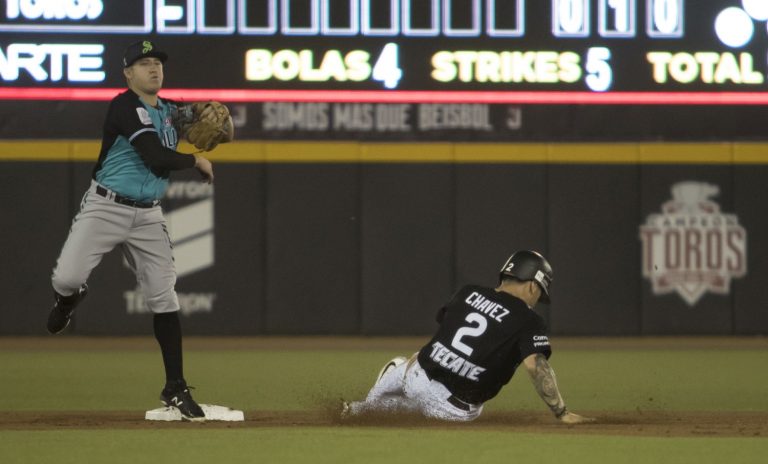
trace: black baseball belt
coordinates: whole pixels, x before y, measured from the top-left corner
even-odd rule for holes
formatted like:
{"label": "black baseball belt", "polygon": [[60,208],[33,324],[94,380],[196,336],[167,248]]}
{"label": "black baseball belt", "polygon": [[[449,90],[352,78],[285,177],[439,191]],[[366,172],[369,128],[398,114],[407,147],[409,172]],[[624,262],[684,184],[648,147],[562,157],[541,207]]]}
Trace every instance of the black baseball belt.
{"label": "black baseball belt", "polygon": [[110,191],[98,184],[96,188],[96,193],[101,196],[107,199],[123,205],[138,208],[151,208],[156,206],[160,203],[158,201],[152,202],[140,202],[120,195],[116,193]]}

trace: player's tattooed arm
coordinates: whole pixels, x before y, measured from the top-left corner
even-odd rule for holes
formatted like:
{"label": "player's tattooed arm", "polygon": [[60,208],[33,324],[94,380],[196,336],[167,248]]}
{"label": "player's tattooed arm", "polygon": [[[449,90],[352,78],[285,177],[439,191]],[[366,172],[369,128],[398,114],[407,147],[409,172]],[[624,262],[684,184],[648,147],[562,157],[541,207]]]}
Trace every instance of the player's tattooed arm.
{"label": "player's tattooed arm", "polygon": [[524,363],[533,383],[534,387],[539,395],[558,419],[562,418],[567,412],[566,407],[558,388],[554,371],[549,364],[545,355],[537,353],[527,357],[524,361]]}

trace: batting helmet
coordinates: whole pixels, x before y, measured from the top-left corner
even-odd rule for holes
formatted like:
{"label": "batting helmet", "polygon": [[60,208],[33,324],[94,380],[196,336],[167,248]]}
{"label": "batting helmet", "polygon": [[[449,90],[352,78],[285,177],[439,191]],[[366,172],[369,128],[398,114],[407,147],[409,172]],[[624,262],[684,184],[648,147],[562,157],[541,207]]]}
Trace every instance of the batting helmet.
{"label": "batting helmet", "polygon": [[542,255],[534,251],[522,250],[524,251],[518,251],[511,255],[500,270],[499,279],[500,281],[506,277],[516,279],[522,281],[535,281],[540,287],[542,291],[540,301],[544,303],[550,303],[549,288],[553,279],[553,272],[550,264]]}

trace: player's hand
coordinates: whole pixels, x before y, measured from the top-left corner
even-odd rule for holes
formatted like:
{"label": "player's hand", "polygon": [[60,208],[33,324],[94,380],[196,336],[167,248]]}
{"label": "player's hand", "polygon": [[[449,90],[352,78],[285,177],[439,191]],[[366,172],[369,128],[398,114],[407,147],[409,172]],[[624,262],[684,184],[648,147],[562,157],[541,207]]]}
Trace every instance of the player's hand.
{"label": "player's hand", "polygon": [[214,177],[213,172],[213,168],[211,162],[199,154],[195,154],[195,167],[203,177],[203,181],[212,185]]}
{"label": "player's hand", "polygon": [[563,423],[570,425],[595,422],[597,419],[582,416],[571,412],[566,412],[559,420]]}

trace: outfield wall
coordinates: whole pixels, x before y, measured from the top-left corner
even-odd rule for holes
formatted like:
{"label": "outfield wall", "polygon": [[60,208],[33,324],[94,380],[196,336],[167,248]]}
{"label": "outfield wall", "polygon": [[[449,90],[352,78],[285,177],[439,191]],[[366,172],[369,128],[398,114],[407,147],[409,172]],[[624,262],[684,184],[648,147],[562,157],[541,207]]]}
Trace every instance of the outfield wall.
{"label": "outfield wall", "polygon": [[[563,335],[768,334],[768,297],[761,278],[768,274],[768,219],[764,200],[768,195],[768,144],[463,144],[453,143],[415,144],[303,142],[242,142],[220,147],[211,155],[216,171],[215,189],[205,188],[191,171],[174,177],[164,204],[175,248],[186,334],[346,334],[419,335],[431,332],[435,310],[463,283],[495,284],[497,270],[510,252],[518,248],[537,248],[550,258],[556,272],[551,307],[539,307],[554,333]],[[3,206],[0,278],[0,334],[42,334],[51,300],[50,273],[90,176],[99,145],[96,141],[26,141],[0,142],[0,196]],[[118,250],[107,256],[90,278],[91,291],[70,331],[83,335],[150,334],[152,325]]]}

